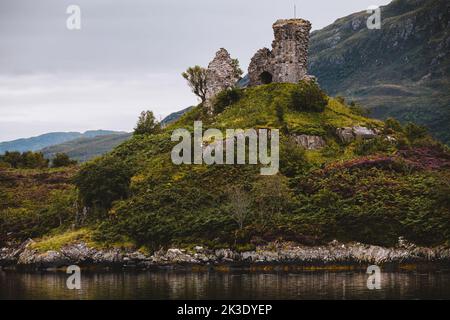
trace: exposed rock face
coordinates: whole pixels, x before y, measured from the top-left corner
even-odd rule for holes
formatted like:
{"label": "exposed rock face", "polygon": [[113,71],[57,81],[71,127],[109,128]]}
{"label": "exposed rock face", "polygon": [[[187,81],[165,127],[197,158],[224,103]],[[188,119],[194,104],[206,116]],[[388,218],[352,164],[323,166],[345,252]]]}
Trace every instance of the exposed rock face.
{"label": "exposed rock face", "polygon": [[311,78],[307,74],[307,60],[309,41],[309,35],[311,28],[311,22],[301,19],[288,19],[286,20],[278,20],[273,25],[274,35],[275,39],[272,43],[272,50],[265,48],[259,50],[252,59],[248,69],[250,81],[248,85],[252,86],[274,82],[279,83],[287,82],[290,83],[295,83],[301,80]]}
{"label": "exposed rock face", "polygon": [[156,267],[168,267],[198,265],[247,265],[271,263],[276,264],[295,264],[302,265],[315,264],[319,265],[334,264],[373,264],[394,263],[443,262],[448,263],[450,259],[450,249],[446,247],[427,248],[423,247],[418,247],[401,239],[397,247],[388,248],[358,243],[343,244],[335,241],[323,246],[303,246],[298,244],[285,242],[276,242],[265,245],[257,246],[255,250],[242,252],[226,249],[212,250],[198,246],[191,250],[172,248],[166,250],[162,249],[151,255],[145,255],[141,252],[129,250],[121,250],[117,248],[102,250],[90,248],[84,243],[68,245],[57,251],[40,252],[30,249],[28,245],[15,248],[0,248],[0,266],[19,266],[40,269],[56,268],[71,265],[81,265],[115,267],[125,268],[130,267],[144,269]]}
{"label": "exposed rock face", "polygon": [[372,130],[365,127],[364,127],[357,126],[353,127],[353,133],[357,138],[359,137],[363,139],[370,139],[375,137],[376,135],[375,131]]}
{"label": "exposed rock face", "polygon": [[233,60],[227,50],[222,47],[216,54],[214,59],[209,63],[207,70],[207,77],[206,100],[206,107],[211,110],[212,104],[212,99],[221,91],[234,87],[241,77],[236,73],[235,67],[233,64]]}
{"label": "exposed rock face", "polygon": [[354,140],[354,137],[352,128],[344,127],[346,128],[337,128],[336,131],[337,136],[339,137],[342,142],[347,143],[348,143]]}
{"label": "exposed rock face", "polygon": [[326,145],[325,141],[322,137],[318,136],[304,135],[294,135],[293,138],[296,143],[304,148],[308,150],[317,150],[322,148]]}
{"label": "exposed rock face", "polygon": [[358,126],[354,126],[356,127],[351,127],[337,128],[336,131],[337,136],[339,137],[342,142],[347,143],[352,142],[355,138],[370,139],[374,138],[378,135],[377,134],[374,130],[364,127]]}
{"label": "exposed rock face", "polygon": [[[450,114],[448,89],[450,58],[450,0],[397,0],[381,7],[382,15],[382,26],[380,30],[367,30],[366,22],[371,13],[361,11],[338,19],[332,24],[320,30],[312,32],[310,37],[309,64],[308,72],[320,79],[320,86],[331,96],[342,96],[357,102],[371,110],[371,117],[382,119],[393,117],[404,122],[411,121],[428,127],[435,136],[450,145]],[[384,101],[380,105],[380,96]]]}

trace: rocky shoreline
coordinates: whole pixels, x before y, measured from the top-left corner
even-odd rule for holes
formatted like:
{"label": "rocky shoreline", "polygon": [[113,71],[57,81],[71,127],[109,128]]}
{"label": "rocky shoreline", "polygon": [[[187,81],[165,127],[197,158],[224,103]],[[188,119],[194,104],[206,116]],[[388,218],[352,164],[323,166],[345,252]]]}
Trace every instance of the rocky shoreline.
{"label": "rocky shoreline", "polygon": [[292,243],[273,243],[258,247],[251,251],[238,252],[230,249],[223,249],[211,250],[198,246],[190,250],[174,248],[160,250],[150,255],[143,254],[142,252],[115,248],[103,250],[91,248],[83,242],[67,245],[56,251],[40,252],[32,247],[34,241],[30,239],[16,247],[6,247],[0,249],[0,268],[7,269],[18,269],[49,270],[60,268],[70,265],[105,268],[133,268],[143,270],[155,268],[180,268],[241,266],[252,267],[272,265],[320,266],[369,265],[437,263],[450,268],[450,247],[438,247],[432,248],[420,247],[410,244],[401,244],[396,247],[388,248],[358,243],[343,244],[335,241],[323,246],[304,246]]}

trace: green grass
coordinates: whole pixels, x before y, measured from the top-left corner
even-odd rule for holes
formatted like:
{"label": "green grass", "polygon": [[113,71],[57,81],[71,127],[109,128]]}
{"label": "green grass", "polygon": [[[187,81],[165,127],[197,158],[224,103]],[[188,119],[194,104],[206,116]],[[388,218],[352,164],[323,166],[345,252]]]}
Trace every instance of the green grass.
{"label": "green grass", "polygon": [[35,243],[30,248],[35,249],[40,252],[44,252],[52,250],[55,251],[60,250],[63,246],[75,243],[82,241],[85,242],[91,246],[95,244],[92,240],[92,231],[87,228],[82,228],[80,229],[66,232],[53,235],[46,236],[40,239],[37,239]]}

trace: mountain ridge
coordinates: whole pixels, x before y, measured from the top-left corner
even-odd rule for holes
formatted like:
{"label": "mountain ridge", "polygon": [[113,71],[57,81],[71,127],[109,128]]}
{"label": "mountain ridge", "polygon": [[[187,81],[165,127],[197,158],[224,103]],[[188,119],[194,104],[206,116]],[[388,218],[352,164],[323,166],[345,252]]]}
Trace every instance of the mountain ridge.
{"label": "mountain ridge", "polygon": [[82,137],[59,144],[46,147],[38,151],[43,153],[44,157],[51,160],[57,153],[65,153],[72,159],[80,162],[84,162],[96,157],[104,154],[110,151],[123,142],[130,138],[133,135],[130,133],[116,133],[112,134],[108,134],[91,137]]}
{"label": "mountain ridge", "polygon": [[7,151],[17,151],[21,152],[30,151],[36,151],[50,146],[59,144],[63,143],[80,138],[91,138],[99,136],[114,134],[121,134],[126,133],[119,131],[105,130],[99,129],[101,130],[89,130],[82,133],[80,132],[51,132],[32,137],[13,140],[10,141],[0,142],[0,155]]}
{"label": "mountain ridge", "polygon": [[343,96],[350,100],[357,101],[370,109],[374,117],[381,118],[394,117],[404,122],[410,121],[427,126],[436,137],[448,144],[450,140],[450,94],[448,90],[450,83],[450,2],[443,0],[394,0],[390,4],[381,7],[382,26],[380,30],[369,30],[366,26],[366,21],[369,15],[364,10],[336,20],[333,24],[311,33],[309,68],[309,72],[317,78],[321,86],[332,96]]}

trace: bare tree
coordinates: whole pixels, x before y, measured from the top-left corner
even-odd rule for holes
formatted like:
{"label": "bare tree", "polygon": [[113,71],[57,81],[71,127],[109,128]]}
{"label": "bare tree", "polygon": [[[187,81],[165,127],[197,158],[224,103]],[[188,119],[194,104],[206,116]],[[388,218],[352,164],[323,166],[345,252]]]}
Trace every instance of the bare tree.
{"label": "bare tree", "polygon": [[247,194],[241,187],[236,186],[232,187],[228,190],[228,196],[230,203],[231,210],[230,213],[233,219],[238,225],[240,230],[242,230],[244,226],[245,221],[250,213],[250,208],[251,202]]}
{"label": "bare tree", "polygon": [[189,86],[192,90],[192,92],[200,98],[202,103],[205,102],[206,98],[207,75],[207,70],[197,65],[193,67],[189,67],[186,71],[181,74],[187,81]]}

